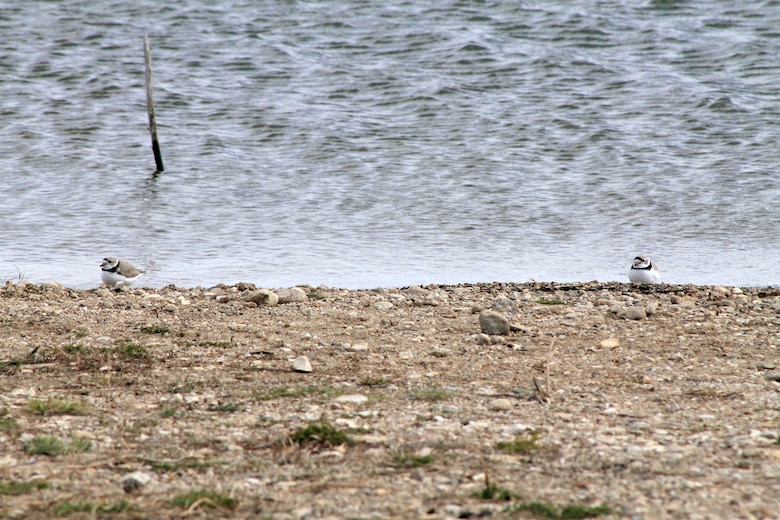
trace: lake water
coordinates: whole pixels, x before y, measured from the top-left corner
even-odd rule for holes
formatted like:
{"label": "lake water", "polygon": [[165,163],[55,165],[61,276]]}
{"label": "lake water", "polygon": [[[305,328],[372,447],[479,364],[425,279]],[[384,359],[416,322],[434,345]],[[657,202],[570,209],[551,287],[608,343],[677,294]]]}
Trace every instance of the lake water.
{"label": "lake water", "polygon": [[[419,284],[503,281],[624,281],[633,256],[645,252],[658,262],[666,282],[735,285],[779,284],[780,232],[780,2],[686,2],[318,1],[149,1],[66,0],[55,2],[11,0],[0,7],[0,279],[54,281],[79,289],[99,286],[99,263],[105,255],[119,256],[148,271],[140,286],[199,285],[245,281],[268,287],[306,284],[358,288]],[[151,38],[158,128],[166,171],[156,176],[147,122],[142,38]]]}

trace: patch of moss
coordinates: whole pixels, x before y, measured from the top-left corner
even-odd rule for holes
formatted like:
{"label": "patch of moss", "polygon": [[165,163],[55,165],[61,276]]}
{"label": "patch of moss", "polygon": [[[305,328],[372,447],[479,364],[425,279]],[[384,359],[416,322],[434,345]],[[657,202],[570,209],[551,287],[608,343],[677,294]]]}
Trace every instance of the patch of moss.
{"label": "patch of moss", "polygon": [[541,305],[564,305],[567,304],[563,301],[559,299],[553,298],[549,299],[545,298],[541,298],[537,300],[537,303]]}

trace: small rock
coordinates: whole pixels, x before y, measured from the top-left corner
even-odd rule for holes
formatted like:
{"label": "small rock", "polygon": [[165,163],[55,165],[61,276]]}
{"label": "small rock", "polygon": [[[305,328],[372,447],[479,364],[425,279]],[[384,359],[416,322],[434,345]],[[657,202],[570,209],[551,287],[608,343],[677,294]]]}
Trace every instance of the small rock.
{"label": "small rock", "polygon": [[620,342],[618,338],[613,337],[602,340],[599,344],[601,348],[615,348],[619,346]]}
{"label": "small rock", "polygon": [[304,302],[309,301],[305,291],[303,289],[296,287],[292,288],[286,288],[277,290],[275,294],[277,295],[278,299],[277,303],[281,304],[297,302]]}
{"label": "small rock", "polygon": [[504,297],[499,298],[493,303],[492,308],[494,311],[505,310],[511,312],[515,312],[517,309],[515,302],[508,298]]}
{"label": "small rock", "polygon": [[622,317],[626,319],[634,320],[638,320],[645,319],[647,315],[645,307],[641,306],[634,306],[626,308],[624,312],[618,314],[618,317]]}
{"label": "small rock", "polygon": [[479,321],[482,332],[488,335],[500,335],[504,336],[509,334],[510,330],[510,322],[504,317],[496,312],[487,310],[479,313]]}
{"label": "small rock", "polygon": [[254,292],[245,297],[245,300],[255,303],[259,305],[276,306],[279,302],[279,297],[272,291],[268,289],[261,289]]}
{"label": "small rock", "polygon": [[381,311],[385,311],[390,309],[394,307],[393,303],[392,303],[388,301],[380,301],[374,304],[374,308]]}
{"label": "small rock", "polygon": [[357,342],[353,344],[345,344],[345,345],[343,350],[351,352],[364,352],[368,350],[368,344],[365,342]]}
{"label": "small rock", "polygon": [[120,483],[125,492],[130,492],[144,487],[152,481],[152,477],[148,474],[140,471],[135,471],[127,474],[120,479]]}
{"label": "small rock", "polygon": [[230,296],[229,296],[225,294],[221,294],[216,296],[215,299],[216,302],[222,304],[226,303],[230,301]]}
{"label": "small rock", "polygon": [[313,371],[311,363],[307,356],[298,356],[293,362],[293,370],[298,372],[309,373]]}
{"label": "small rock", "polygon": [[361,404],[367,402],[368,398],[364,395],[360,394],[349,394],[347,395],[343,395],[338,397],[334,399],[335,402],[342,403]]}
{"label": "small rock", "polygon": [[514,406],[513,401],[507,398],[498,398],[491,400],[488,404],[488,409],[492,411],[504,411],[511,410]]}
{"label": "small rock", "polygon": [[172,304],[167,304],[163,309],[165,312],[174,313],[179,309],[174,305]]}
{"label": "small rock", "polygon": [[757,368],[761,370],[773,370],[777,367],[776,363],[767,361],[763,361],[759,363],[758,362]]}
{"label": "small rock", "polygon": [[651,302],[645,308],[647,316],[651,316],[657,313],[658,309],[658,304],[655,302]]}
{"label": "small rock", "polygon": [[480,333],[473,336],[475,341],[478,345],[486,345],[490,344],[490,336],[487,336],[489,335],[482,333]]}

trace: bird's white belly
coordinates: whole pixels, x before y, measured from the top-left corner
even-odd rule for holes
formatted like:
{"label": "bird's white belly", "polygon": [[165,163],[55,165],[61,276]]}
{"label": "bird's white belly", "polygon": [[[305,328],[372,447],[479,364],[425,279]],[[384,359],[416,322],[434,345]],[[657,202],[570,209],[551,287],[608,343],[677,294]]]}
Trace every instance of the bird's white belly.
{"label": "bird's white belly", "polygon": [[110,287],[115,288],[122,285],[126,285],[129,286],[133,283],[134,279],[130,280],[123,276],[116,273],[103,270],[101,273],[101,277],[103,282]]}
{"label": "bird's white belly", "polygon": [[634,283],[639,283],[654,284],[659,282],[660,278],[660,273],[654,269],[630,269],[629,274],[629,280]]}

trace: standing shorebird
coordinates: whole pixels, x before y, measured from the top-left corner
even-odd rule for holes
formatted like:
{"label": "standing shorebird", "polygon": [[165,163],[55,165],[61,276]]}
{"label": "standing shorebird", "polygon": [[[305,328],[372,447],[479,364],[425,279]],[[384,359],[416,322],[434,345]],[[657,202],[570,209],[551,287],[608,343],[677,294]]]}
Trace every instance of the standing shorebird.
{"label": "standing shorebird", "polygon": [[632,265],[628,273],[629,279],[632,283],[649,284],[653,284],[660,283],[660,273],[657,267],[649,258],[642,256],[635,257]]}
{"label": "standing shorebird", "polygon": [[125,260],[121,260],[113,257],[105,257],[101,264],[101,275],[102,281],[112,289],[118,289],[124,286],[129,287],[145,272],[136,268]]}

